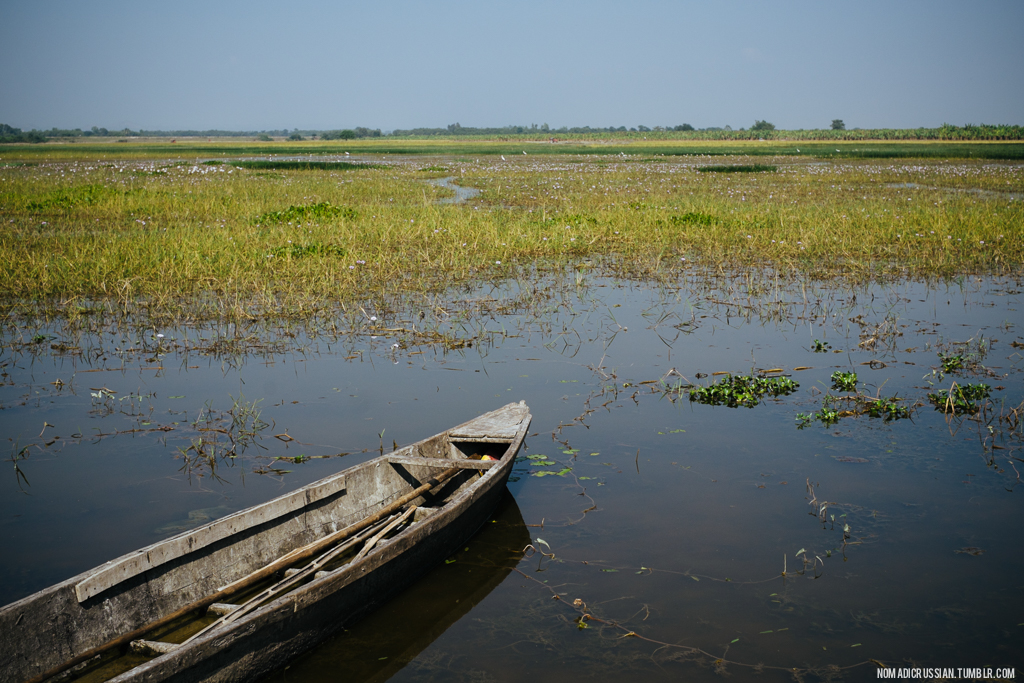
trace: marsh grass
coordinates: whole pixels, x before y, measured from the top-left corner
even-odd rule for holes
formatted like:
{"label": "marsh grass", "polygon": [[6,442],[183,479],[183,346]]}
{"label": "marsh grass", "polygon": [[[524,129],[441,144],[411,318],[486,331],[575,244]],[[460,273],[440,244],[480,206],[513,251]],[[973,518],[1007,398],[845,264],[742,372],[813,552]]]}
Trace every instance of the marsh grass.
{"label": "marsh grass", "polygon": [[778,170],[777,166],[765,164],[735,164],[731,165],[710,165],[697,168],[698,172],[705,173],[751,173],[774,172]]}
{"label": "marsh grass", "polygon": [[905,277],[943,278],[970,273],[1013,273],[1024,260],[1024,204],[1015,197],[1024,191],[1024,174],[1018,165],[919,161],[911,166],[862,162],[813,164],[776,160],[779,171],[769,174],[700,174],[701,160],[645,161],[618,156],[535,159],[521,155],[511,160],[443,159],[426,168],[442,167],[461,185],[481,189],[480,196],[463,205],[436,204],[448,191],[424,181],[424,163],[379,159],[376,165],[337,171],[280,170],[271,174],[227,164],[124,161],[59,162],[0,169],[0,285],[4,310],[55,305],[69,315],[82,303],[108,302],[123,310],[139,306],[153,315],[247,319],[269,314],[302,316],[376,293],[432,293],[474,282],[533,276],[547,269],[571,268],[631,278],[676,278],[683,274],[744,270],[758,277],[870,278]]}
{"label": "marsh grass", "polygon": [[335,206],[326,201],[312,204],[292,206],[282,210],[264,213],[254,219],[257,225],[266,224],[276,224],[288,222],[315,221],[321,221],[339,218],[355,219],[357,215],[355,211],[348,207]]}
{"label": "marsh grass", "polygon": [[233,167],[257,170],[288,170],[319,171],[342,170],[354,170],[368,168],[376,168],[376,165],[349,162],[309,160],[310,161],[288,160],[233,160],[229,162]]}

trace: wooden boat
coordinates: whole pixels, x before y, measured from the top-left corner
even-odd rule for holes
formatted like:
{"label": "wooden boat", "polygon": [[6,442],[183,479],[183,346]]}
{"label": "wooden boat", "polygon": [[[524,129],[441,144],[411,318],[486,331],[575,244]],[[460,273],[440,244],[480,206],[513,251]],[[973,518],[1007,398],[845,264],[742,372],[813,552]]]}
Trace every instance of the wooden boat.
{"label": "wooden boat", "polygon": [[[450,560],[438,565],[415,583],[355,624],[334,635],[264,679],[264,683],[337,683],[340,671],[344,671],[344,683],[383,683],[390,680],[502,584],[518,565],[532,539],[512,494],[506,490],[489,520]],[[460,633],[476,628],[469,624]]]}
{"label": "wooden boat", "polygon": [[225,517],[121,557],[0,609],[0,680],[37,681],[85,675],[91,680],[130,681],[246,681],[269,672],[364,614],[446,558],[489,518],[503,490],[532,418],[523,402],[509,405],[424,440],[343,471],[268,502]]}

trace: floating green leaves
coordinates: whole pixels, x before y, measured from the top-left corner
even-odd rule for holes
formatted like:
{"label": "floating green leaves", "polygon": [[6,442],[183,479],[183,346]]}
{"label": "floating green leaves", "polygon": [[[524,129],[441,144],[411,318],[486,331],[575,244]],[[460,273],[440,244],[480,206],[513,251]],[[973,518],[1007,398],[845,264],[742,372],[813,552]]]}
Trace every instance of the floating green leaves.
{"label": "floating green leaves", "polygon": [[944,412],[973,414],[979,411],[979,407],[975,402],[988,398],[990,394],[990,386],[984,383],[963,385],[954,383],[949,390],[941,390],[928,394],[928,398],[937,410],[943,410]]}
{"label": "floating green leaves", "polygon": [[[897,396],[874,398],[857,393],[853,396],[834,397],[827,394],[823,399],[821,409],[815,413],[800,413],[796,415],[797,429],[803,429],[816,421],[827,427],[837,423],[841,418],[865,415],[874,418],[881,418],[885,422],[912,417],[912,408],[901,404],[903,400]],[[841,410],[835,405],[843,401],[848,407]],[[842,373],[853,377],[855,382],[856,373]],[[835,376],[840,373],[833,373],[833,380],[835,383]]]}
{"label": "floating green leaves", "polygon": [[948,355],[939,354],[939,357],[943,372],[947,374],[952,374],[964,369],[965,364],[963,355],[956,355],[952,354]]}
{"label": "floating green leaves", "polygon": [[832,374],[830,378],[832,382],[832,388],[841,391],[851,392],[856,391],[857,383],[857,374],[852,372],[847,372],[837,371]]}
{"label": "floating green leaves", "polygon": [[796,391],[799,384],[787,377],[757,377],[736,375],[727,377],[717,383],[707,387],[692,388],[689,395],[690,401],[711,405],[723,405],[734,408],[741,406],[751,408],[759,404],[763,396],[789,395]]}
{"label": "floating green leaves", "polygon": [[880,398],[873,401],[868,401],[865,406],[865,412],[871,417],[878,418],[882,418],[884,422],[911,417],[912,411],[910,407],[904,406],[899,404],[900,399],[893,395],[892,397]]}
{"label": "floating green leaves", "polygon": [[[531,465],[542,467],[547,467],[557,464],[552,460],[548,460],[546,455],[540,454],[533,454],[526,457]],[[564,476],[573,470],[569,467],[566,467],[561,470],[542,470],[532,471],[530,475],[536,477],[541,477],[554,475],[559,476]]]}
{"label": "floating green leaves", "polygon": [[558,476],[564,476],[573,470],[572,468],[566,467],[559,471],[549,470],[542,470],[531,472],[531,476],[540,477],[553,475]]}

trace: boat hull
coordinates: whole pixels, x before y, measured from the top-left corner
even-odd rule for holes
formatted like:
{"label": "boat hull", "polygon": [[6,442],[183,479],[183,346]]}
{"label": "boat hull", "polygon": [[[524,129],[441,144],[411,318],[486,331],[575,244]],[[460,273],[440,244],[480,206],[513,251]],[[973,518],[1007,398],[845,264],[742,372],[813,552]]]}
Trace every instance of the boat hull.
{"label": "boat hull", "polygon": [[[462,619],[496,591],[511,575],[525,555],[531,542],[531,536],[513,495],[506,488],[487,522],[443,564],[439,564],[401,593],[351,625],[262,680],[268,683],[288,683],[295,680],[310,683],[336,683],[339,671],[344,670],[346,683],[381,683],[390,679],[427,650]],[[465,635],[466,628],[456,627]]]}
{"label": "boat hull", "polygon": [[355,621],[403,589],[453,553],[488,520],[500,497],[505,484],[503,480],[479,493],[464,511],[450,519],[429,520],[436,526],[425,549],[421,541],[401,539],[383,548],[381,553],[365,558],[359,566],[334,579],[292,594],[257,612],[244,626],[220,635],[215,633],[196,642],[195,647],[160,657],[114,679],[111,683],[125,683],[137,681],[166,681],[175,683],[248,681],[272,671]]}
{"label": "boat hull", "polygon": [[[345,528],[378,511],[437,475],[441,467],[457,466],[460,472],[410,503],[418,507],[416,522],[380,543],[364,556],[273,599],[231,624],[220,626],[109,680],[119,683],[142,681],[247,681],[266,674],[355,621],[452,554],[490,517],[501,496],[531,418],[525,404],[511,404],[446,432],[347,470],[269,502],[184,533],[112,561],[0,610],[0,668],[4,680],[27,681],[119,636],[203,598],[292,551]],[[497,462],[472,461],[466,457],[486,451],[495,455]]]}

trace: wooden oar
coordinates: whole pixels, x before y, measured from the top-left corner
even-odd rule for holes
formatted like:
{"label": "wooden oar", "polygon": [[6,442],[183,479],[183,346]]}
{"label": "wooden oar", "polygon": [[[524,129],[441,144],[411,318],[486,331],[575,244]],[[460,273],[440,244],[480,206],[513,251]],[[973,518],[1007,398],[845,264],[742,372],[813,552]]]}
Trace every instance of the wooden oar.
{"label": "wooden oar", "polygon": [[260,581],[293,563],[313,556],[323,549],[378,522],[462,471],[459,467],[453,467],[436,475],[420,486],[399,498],[384,508],[363,520],[289,553],[245,577],[223,587],[216,592],[181,608],[155,621],[135,629],[106,643],[83,652],[60,665],[29,679],[24,683],[42,683],[68,669],[117,647],[126,645],[151,631],[166,625],[191,612],[202,609]]}

